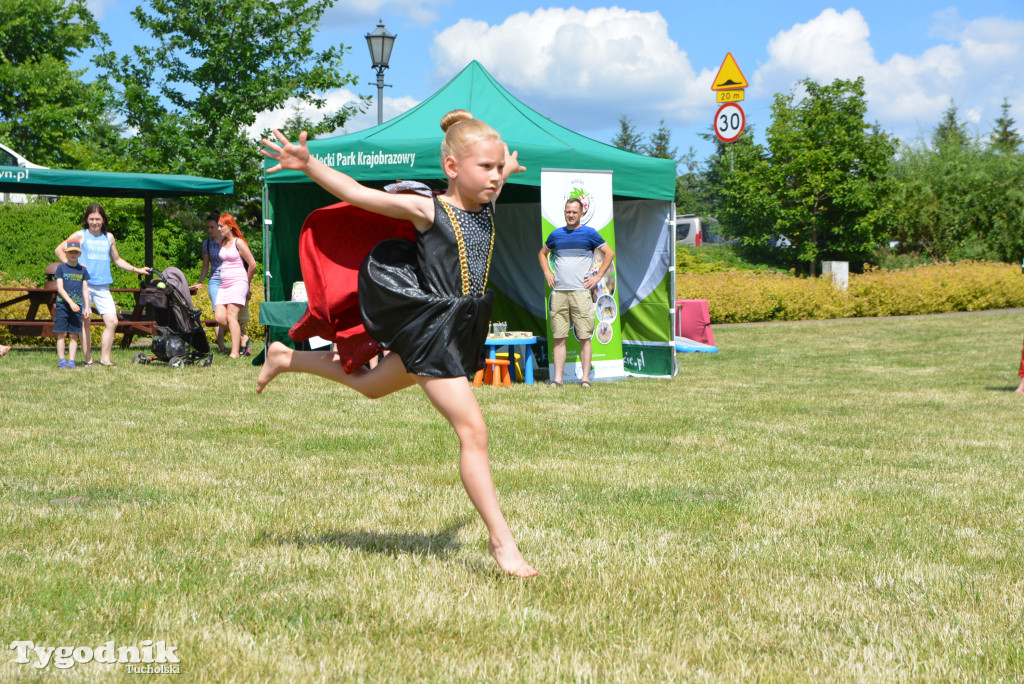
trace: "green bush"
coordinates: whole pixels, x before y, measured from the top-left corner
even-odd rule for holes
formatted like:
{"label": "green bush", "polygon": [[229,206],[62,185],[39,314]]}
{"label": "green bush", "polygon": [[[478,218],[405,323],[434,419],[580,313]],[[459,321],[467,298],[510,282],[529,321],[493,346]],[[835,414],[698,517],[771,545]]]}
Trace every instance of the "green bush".
{"label": "green bush", "polygon": [[1019,266],[988,262],[959,262],[924,265],[902,270],[867,269],[861,274],[851,274],[847,292],[838,291],[828,279],[799,277],[780,273],[733,272],[700,274],[678,274],[677,279],[677,297],[681,299],[707,299],[712,323],[721,323],[910,315],[1024,307],[1024,279]]}
{"label": "green bush", "polygon": [[677,244],[676,249],[677,272],[702,274],[735,270],[764,272],[765,271],[778,271],[779,269],[764,265],[751,262],[743,257],[733,245],[707,245],[699,247]]}

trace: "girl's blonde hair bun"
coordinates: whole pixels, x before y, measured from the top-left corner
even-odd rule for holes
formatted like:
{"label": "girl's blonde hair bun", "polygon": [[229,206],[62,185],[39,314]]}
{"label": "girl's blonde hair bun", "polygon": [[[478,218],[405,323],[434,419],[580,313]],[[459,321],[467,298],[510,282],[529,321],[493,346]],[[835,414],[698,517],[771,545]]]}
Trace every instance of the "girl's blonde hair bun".
{"label": "girl's blonde hair bun", "polygon": [[440,127],[446,134],[450,127],[463,121],[474,119],[472,113],[464,109],[457,109],[449,112],[443,117],[440,123]]}
{"label": "girl's blonde hair bun", "polygon": [[445,134],[441,149],[443,159],[449,156],[461,158],[472,143],[485,139],[501,139],[499,134],[490,126],[481,120],[474,118],[470,111],[463,109],[457,109],[449,112],[442,119],[440,125]]}

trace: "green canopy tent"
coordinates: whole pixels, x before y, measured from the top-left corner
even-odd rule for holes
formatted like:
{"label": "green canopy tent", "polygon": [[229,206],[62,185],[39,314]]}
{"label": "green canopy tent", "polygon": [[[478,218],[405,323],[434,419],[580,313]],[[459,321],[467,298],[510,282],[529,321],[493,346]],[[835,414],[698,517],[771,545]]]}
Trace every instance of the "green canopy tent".
{"label": "green canopy tent", "polygon": [[153,242],[153,216],[152,203],[154,198],[165,198],[222,194],[229,195],[234,193],[233,182],[192,176],[138,173],[126,173],[15,167],[0,167],[0,192],[48,195],[143,198],[145,202],[145,265],[152,268],[154,259]]}
{"label": "green canopy tent", "polygon": [[[430,98],[391,121],[357,133],[310,141],[311,154],[367,185],[381,186],[399,179],[435,180],[443,188],[440,149],[443,134],[438,124],[445,113],[456,108],[466,109],[498,130],[511,150],[516,150],[527,172],[513,176],[500,197],[497,213],[497,233],[489,285],[498,294],[493,319],[507,321],[510,329],[545,331],[545,282],[536,257],[541,246],[540,173],[542,168],[613,171],[617,274],[627,371],[637,375],[672,376],[677,368],[673,343],[675,179],[675,162],[641,156],[586,138],[547,119],[513,97],[475,60]],[[264,208],[267,303],[288,300],[293,283],[301,279],[297,248],[300,229],[309,212],[338,201],[297,171],[282,171],[265,177]]]}

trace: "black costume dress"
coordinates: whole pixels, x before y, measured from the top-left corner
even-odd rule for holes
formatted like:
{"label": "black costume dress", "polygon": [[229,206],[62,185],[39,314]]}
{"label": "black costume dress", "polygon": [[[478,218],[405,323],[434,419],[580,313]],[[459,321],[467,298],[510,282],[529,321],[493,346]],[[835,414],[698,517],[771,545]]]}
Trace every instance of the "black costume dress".
{"label": "black costume dress", "polygon": [[472,374],[483,367],[486,339],[494,295],[492,291],[484,291],[494,242],[493,205],[486,205],[478,212],[466,212],[434,196],[435,214],[432,226],[424,232],[417,231],[415,243],[405,240],[385,240],[373,248],[360,267],[358,282],[360,312],[366,331],[385,348],[398,353],[410,373],[430,377],[457,377]]}

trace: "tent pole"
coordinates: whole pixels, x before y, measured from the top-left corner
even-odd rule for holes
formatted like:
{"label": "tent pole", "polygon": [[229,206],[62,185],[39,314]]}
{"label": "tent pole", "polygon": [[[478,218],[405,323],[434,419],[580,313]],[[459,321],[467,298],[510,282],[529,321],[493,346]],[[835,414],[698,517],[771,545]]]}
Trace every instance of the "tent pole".
{"label": "tent pole", "polygon": [[144,197],[145,249],[145,266],[152,268],[154,264],[153,225],[153,193],[147,192]]}
{"label": "tent pole", "polygon": [[269,296],[271,275],[270,270],[270,226],[272,225],[271,210],[269,199],[269,189],[264,176],[262,211],[263,223],[263,234],[264,286],[264,301],[271,301]]}

